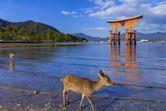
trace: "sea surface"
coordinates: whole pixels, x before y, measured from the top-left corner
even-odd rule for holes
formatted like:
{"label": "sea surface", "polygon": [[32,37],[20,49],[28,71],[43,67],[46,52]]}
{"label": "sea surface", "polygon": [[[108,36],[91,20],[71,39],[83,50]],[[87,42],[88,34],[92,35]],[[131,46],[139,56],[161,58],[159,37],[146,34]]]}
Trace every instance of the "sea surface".
{"label": "sea surface", "polygon": [[[50,92],[61,91],[62,89],[62,85],[60,81],[58,83],[59,78],[66,74],[72,74],[88,78],[94,80],[98,80],[98,73],[100,69],[114,81],[117,85],[109,87],[105,87],[100,91],[96,93],[96,96],[101,96],[103,95],[114,98],[124,99],[148,102],[159,102],[166,104],[166,43],[163,42],[159,43],[137,43],[137,46],[127,46],[123,43],[119,46],[112,46],[108,43],[92,43],[77,45],[58,46],[54,45],[48,46],[36,46],[8,47],[0,47],[0,85],[10,87],[14,87],[24,89],[31,89]],[[11,62],[9,59],[9,53],[12,49],[15,53],[14,61]]]}

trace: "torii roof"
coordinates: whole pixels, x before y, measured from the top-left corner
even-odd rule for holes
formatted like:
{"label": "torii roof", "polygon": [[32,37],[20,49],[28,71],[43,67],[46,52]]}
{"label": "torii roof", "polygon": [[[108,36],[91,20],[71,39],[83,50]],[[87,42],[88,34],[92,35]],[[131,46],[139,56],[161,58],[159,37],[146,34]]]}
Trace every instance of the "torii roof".
{"label": "torii roof", "polygon": [[139,15],[139,16],[132,17],[127,19],[119,20],[108,20],[105,22],[112,24],[122,23],[131,21],[135,21],[140,19],[143,18],[143,15]]}

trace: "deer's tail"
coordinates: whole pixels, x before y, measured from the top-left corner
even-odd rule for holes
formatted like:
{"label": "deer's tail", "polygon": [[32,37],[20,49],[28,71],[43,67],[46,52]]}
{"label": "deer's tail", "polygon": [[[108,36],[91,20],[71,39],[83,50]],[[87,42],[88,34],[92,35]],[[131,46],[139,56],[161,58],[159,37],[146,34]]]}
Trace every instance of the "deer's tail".
{"label": "deer's tail", "polygon": [[62,78],[61,76],[60,81],[63,81],[63,77]]}

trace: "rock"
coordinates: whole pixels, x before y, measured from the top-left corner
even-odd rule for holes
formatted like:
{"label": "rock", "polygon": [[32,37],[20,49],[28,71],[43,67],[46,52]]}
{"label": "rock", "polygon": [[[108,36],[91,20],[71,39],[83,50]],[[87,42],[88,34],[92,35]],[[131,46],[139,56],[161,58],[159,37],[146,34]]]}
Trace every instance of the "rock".
{"label": "rock", "polygon": [[33,94],[39,94],[41,92],[39,91],[35,91],[37,90],[33,91]]}
{"label": "rock", "polygon": [[18,103],[16,103],[16,106],[18,107],[22,106]]}

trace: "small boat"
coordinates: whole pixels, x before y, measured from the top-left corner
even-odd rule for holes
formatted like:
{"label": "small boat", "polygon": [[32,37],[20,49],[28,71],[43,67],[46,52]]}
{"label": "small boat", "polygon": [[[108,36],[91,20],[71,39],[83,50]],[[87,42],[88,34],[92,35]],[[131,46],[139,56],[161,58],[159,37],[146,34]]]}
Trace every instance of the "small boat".
{"label": "small boat", "polygon": [[144,39],[142,39],[138,42],[148,42],[148,40]]}

